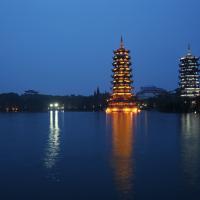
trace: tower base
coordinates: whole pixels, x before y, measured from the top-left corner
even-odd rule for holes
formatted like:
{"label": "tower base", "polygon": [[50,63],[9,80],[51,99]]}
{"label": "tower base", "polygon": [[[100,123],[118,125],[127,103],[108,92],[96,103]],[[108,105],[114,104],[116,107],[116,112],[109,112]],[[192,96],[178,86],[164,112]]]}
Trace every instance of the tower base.
{"label": "tower base", "polygon": [[106,108],[106,113],[122,112],[125,113],[139,113],[140,111],[136,106],[132,107],[123,107],[119,106],[121,107],[117,106],[116,107],[112,106],[108,106],[107,110]]}

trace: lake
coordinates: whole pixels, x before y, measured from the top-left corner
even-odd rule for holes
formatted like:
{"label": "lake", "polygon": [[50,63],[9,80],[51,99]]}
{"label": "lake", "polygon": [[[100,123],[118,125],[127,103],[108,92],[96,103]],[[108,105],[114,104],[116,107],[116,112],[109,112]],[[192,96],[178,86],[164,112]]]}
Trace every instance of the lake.
{"label": "lake", "polygon": [[22,200],[54,199],[59,200],[126,200],[130,199],[143,200],[149,199],[158,200],[162,200],[166,199],[171,200],[178,199],[193,200],[200,199],[200,116],[193,114],[170,114],[155,112],[142,112],[136,115],[126,113],[107,115],[105,113],[87,112],[64,112],[52,111],[48,113],[4,113],[0,114],[0,199],[5,200],[17,199]]}

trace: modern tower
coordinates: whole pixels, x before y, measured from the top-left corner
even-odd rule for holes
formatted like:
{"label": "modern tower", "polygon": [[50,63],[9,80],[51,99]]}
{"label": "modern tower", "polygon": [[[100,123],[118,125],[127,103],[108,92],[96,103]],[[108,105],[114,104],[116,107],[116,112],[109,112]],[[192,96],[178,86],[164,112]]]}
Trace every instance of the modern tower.
{"label": "modern tower", "polygon": [[111,83],[112,83],[112,93],[109,100],[108,101],[108,106],[106,110],[107,113],[114,112],[136,112],[138,111],[136,105],[133,93],[132,81],[133,83],[132,76],[131,62],[130,59],[131,59],[129,50],[125,49],[124,44],[122,37],[121,38],[120,48],[114,51],[113,63],[113,67],[112,71],[113,73],[112,77],[113,79]]}
{"label": "modern tower", "polygon": [[200,95],[199,75],[199,65],[198,60],[199,62],[199,57],[196,57],[192,55],[190,46],[188,46],[188,54],[180,59],[179,70],[179,79],[180,93],[181,97],[195,98],[196,97]]}

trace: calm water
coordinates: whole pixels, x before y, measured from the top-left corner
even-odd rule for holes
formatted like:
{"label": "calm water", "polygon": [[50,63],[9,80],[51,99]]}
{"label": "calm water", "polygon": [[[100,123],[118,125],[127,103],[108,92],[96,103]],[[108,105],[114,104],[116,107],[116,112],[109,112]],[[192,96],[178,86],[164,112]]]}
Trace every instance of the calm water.
{"label": "calm water", "polygon": [[121,114],[107,115],[104,113],[74,113],[52,112],[50,113],[28,114],[0,114],[0,199],[5,200],[15,199],[26,200],[48,199],[63,200],[119,200],[133,199],[142,200],[151,199],[158,200],[189,199],[191,200],[200,199],[200,116],[192,114],[183,115],[179,114],[166,114],[154,112],[143,112],[136,116],[128,114]]}

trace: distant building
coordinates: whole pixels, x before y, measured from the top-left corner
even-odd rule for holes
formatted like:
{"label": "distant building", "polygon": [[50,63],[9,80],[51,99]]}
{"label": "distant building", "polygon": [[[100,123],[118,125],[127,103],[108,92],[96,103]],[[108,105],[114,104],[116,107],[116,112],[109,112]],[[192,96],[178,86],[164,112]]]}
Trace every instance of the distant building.
{"label": "distant building", "polygon": [[198,60],[199,62],[199,57],[196,57],[191,54],[191,50],[189,46],[187,55],[183,57],[180,59],[179,70],[179,79],[180,93],[181,97],[188,97],[192,98],[196,97],[200,95],[199,76],[199,65]]}
{"label": "distant building", "polygon": [[167,94],[167,91],[165,89],[154,87],[156,86],[148,86],[144,87],[141,87],[139,92],[136,95],[138,99],[147,99],[162,95]]}
{"label": "distant building", "polygon": [[40,93],[34,90],[26,90],[24,93],[24,95],[36,95]]}
{"label": "distant building", "polygon": [[48,109],[50,111],[57,111],[61,110],[64,111],[64,104],[54,103],[50,103]]}

